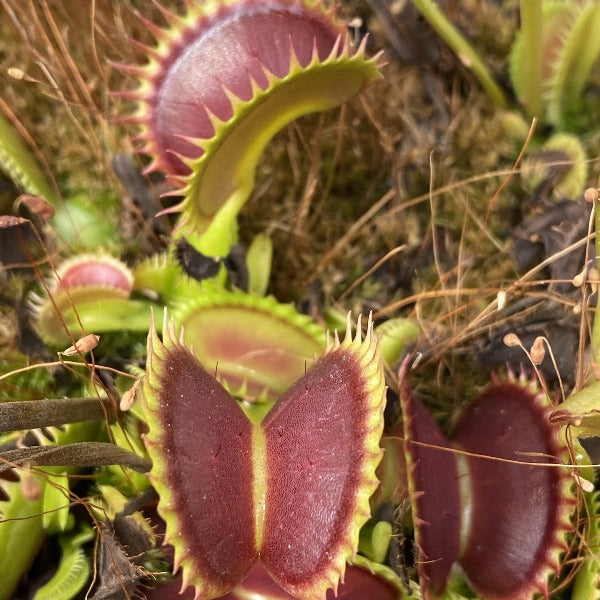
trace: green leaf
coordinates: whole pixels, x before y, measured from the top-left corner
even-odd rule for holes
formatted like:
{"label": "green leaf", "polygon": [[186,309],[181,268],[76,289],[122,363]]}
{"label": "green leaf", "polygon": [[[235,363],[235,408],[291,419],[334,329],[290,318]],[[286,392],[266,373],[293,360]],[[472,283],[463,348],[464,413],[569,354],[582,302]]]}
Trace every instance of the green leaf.
{"label": "green leaf", "polygon": [[[22,576],[28,569],[44,538],[45,533],[42,524],[42,488],[44,481],[42,477],[32,474],[28,474],[40,488],[38,494],[27,499],[23,493],[23,480],[17,481],[2,481],[1,487],[8,497],[7,501],[0,501],[0,512],[2,516],[0,520],[0,582],[0,600],[10,600],[17,585]],[[18,473],[23,474],[24,470]]]}
{"label": "green leaf", "polygon": [[421,336],[421,328],[415,321],[403,318],[395,318],[387,321],[376,327],[375,331],[380,339],[380,351],[383,358],[387,365],[392,365],[402,357],[408,345],[416,341]]}
{"label": "green leaf", "polygon": [[249,280],[248,291],[259,296],[264,296],[268,287],[271,271],[273,249],[273,245],[270,237],[264,234],[258,234],[253,240],[248,249],[246,258]]}
{"label": "green leaf", "polygon": [[585,532],[585,547],[587,552],[585,557],[575,576],[573,588],[571,595],[571,600],[600,600],[600,557],[599,553],[600,543],[600,492],[596,492],[585,494],[585,503],[587,514],[587,518]]}
{"label": "green leaf", "polygon": [[47,179],[34,156],[22,138],[8,121],[0,113],[0,169],[4,170],[13,180],[17,185],[25,191],[42,197],[50,203],[57,207],[57,197],[52,186]]}
{"label": "green leaf", "polygon": [[360,532],[359,541],[359,551],[369,559],[377,563],[384,563],[386,559],[393,534],[393,527],[391,523],[387,521],[381,521],[369,520],[363,527]]}
{"label": "green leaf", "polygon": [[69,519],[70,502],[69,499],[69,479],[65,471],[56,474],[48,473],[46,484],[44,485],[42,505],[42,524],[45,530],[49,533],[53,533],[66,530]]}
{"label": "green leaf", "polygon": [[548,121],[559,128],[566,128],[566,118],[570,106],[576,105],[582,93],[592,69],[597,62],[600,54],[600,3],[592,1],[580,8],[576,21],[570,30],[558,59],[550,87],[548,105]]}
{"label": "green leaf", "polygon": [[455,53],[461,62],[472,71],[488,95],[498,106],[502,107],[506,106],[506,98],[501,88],[495,81],[476,51],[459,31],[445,16],[435,3],[431,0],[412,0],[415,6],[421,14]]}

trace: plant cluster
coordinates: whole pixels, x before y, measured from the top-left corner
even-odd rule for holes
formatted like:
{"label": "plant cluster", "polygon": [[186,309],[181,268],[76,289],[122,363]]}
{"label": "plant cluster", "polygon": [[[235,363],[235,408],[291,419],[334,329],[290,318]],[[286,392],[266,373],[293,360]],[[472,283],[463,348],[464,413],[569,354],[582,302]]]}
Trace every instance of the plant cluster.
{"label": "plant cluster", "polygon": [[[598,435],[596,383],[592,383],[557,406],[544,384],[522,373],[495,379],[462,409],[448,436],[411,389],[423,329],[414,319],[391,319],[378,326],[328,311],[331,333],[291,305],[267,296],[274,248],[268,235],[256,235],[245,252],[240,252],[240,211],[254,190],[256,171],[266,145],[283,126],[303,115],[340,106],[381,77],[381,54],[368,57],[368,36],[356,41],[335,9],[318,0],[187,0],[182,13],[156,5],[164,24],[136,15],[154,41],[131,41],[147,58],[142,65],[116,64],[138,87],[112,92],[134,106],[119,119],[136,127],[139,153],[151,157],[144,175],[162,178],[167,248],[142,258],[122,257],[120,239],[76,196],[64,202],[9,121],[0,121],[0,162],[17,185],[29,194],[20,197],[13,214],[0,217],[0,238],[11,261],[34,264],[40,280],[23,319],[44,349],[60,350],[56,368],[70,368],[72,397],[51,398],[53,382],[31,380],[0,397],[0,599],[11,598],[30,583],[33,598],[527,599],[567,593],[574,599],[599,597],[598,495],[586,449]],[[522,28],[511,62],[516,93],[530,116],[538,116],[562,131],[539,144],[536,188],[547,179],[548,153],[576,154],[574,168],[552,187],[561,196],[575,195],[587,175],[566,89],[579,96],[600,49],[594,41],[576,62],[573,40],[596,27],[598,4],[522,5]],[[549,73],[525,75],[519,54],[559,36],[564,46]],[[61,550],[57,569],[34,582],[29,565],[42,559],[45,538]],[[428,1],[414,3],[457,50],[465,43]],[[498,104],[506,102],[471,49],[472,69]],[[12,360],[0,383],[33,370],[19,352],[1,354]],[[134,187],[144,179],[122,155],[114,168]],[[48,261],[56,230],[70,257]],[[596,321],[591,345],[596,360],[599,352]]]}

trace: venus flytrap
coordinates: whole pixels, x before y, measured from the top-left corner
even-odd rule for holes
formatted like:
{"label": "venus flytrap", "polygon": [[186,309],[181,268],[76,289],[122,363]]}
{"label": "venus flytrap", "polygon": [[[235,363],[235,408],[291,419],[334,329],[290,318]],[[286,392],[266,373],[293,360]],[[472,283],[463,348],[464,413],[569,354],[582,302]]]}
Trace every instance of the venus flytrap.
{"label": "venus flytrap", "polygon": [[[105,255],[83,255],[67,261],[47,284],[48,297],[35,300],[37,328],[47,342],[63,348],[85,334],[148,330],[149,302],[131,296],[138,293],[171,306],[204,366],[173,335],[171,327],[164,332],[164,343],[158,342],[156,327],[152,325],[144,393],[149,430],[145,443],[155,463],[150,478],[161,495],[160,509],[167,518],[167,534],[176,546],[176,566],[183,564],[183,581],[215,597],[233,588],[259,555],[276,582],[269,585],[298,597],[321,599],[337,583],[357,549],[359,529],[369,516],[368,499],[377,483],[373,473],[381,455],[378,444],[383,422],[383,378],[371,322],[364,343],[360,331],[328,344],[325,356],[301,376],[325,344],[323,333],[306,318],[268,298],[207,287],[186,279],[170,256],[145,262],[131,272],[124,264]],[[284,125],[301,114],[337,106],[379,75],[377,59],[366,59],[363,45],[353,49],[343,23],[318,1],[226,2],[188,3],[185,18],[162,10],[171,29],[160,29],[147,22],[159,45],[146,50],[151,59],[146,67],[130,69],[142,79],[139,89],[126,95],[139,103],[131,120],[141,122],[149,153],[157,154],[150,168],[165,168],[172,181],[183,184],[181,231],[205,254],[224,258],[237,236],[236,214],[252,190],[255,164],[268,140]],[[240,510],[228,513],[207,512],[177,515],[179,493],[186,495],[186,486],[171,488],[160,476],[177,472],[159,446],[176,445],[173,457],[189,441],[163,427],[162,413],[171,403],[171,392],[182,382],[190,382],[173,415],[185,415],[186,401],[194,414],[199,408],[204,417],[219,408],[242,425],[244,450],[235,460],[249,468],[237,479],[211,465],[236,447],[225,447],[230,425],[221,430],[211,427],[199,439],[199,465],[209,477],[188,482],[219,498],[233,485]],[[40,464],[93,465],[120,464],[143,470],[146,459],[133,460],[134,438],[114,437],[127,451],[106,442],[87,442],[84,460],[76,453],[82,447],[66,444],[56,458],[33,452],[26,455]],[[371,585],[395,599],[400,593],[395,576],[383,567],[366,567],[382,574],[378,580],[363,567],[349,567],[347,590]],[[268,242],[263,238],[249,255],[252,291],[264,293],[268,281]],[[219,540],[223,529],[234,525],[244,551],[223,553]],[[200,57],[216,68],[209,87],[188,77]],[[253,422],[247,418],[213,373],[234,393],[244,397]],[[300,376],[299,380],[260,422],[265,409]],[[250,52],[223,53],[223,39]],[[294,486],[285,486],[288,468],[296,472]],[[171,523],[181,522],[182,543]],[[194,537],[196,523],[208,536]],[[260,399],[266,400],[263,410],[251,408]],[[177,377],[169,379],[171,368],[182,369]],[[23,571],[13,570],[12,587]],[[213,404],[212,393],[221,398],[223,406]],[[331,419],[332,402],[342,402]],[[289,524],[289,506],[298,511]],[[213,560],[224,561],[216,570]],[[4,458],[22,457],[9,452]],[[33,518],[29,527],[44,519]],[[195,428],[195,419],[184,419]]]}
{"label": "venus flytrap", "polygon": [[573,134],[561,132],[553,134],[539,146],[533,148],[523,159],[521,177],[525,191],[533,195],[547,182],[552,182],[552,186],[549,194],[554,201],[560,201],[566,198],[574,200],[580,198],[588,178],[588,163],[585,149],[580,139]]}
{"label": "venus flytrap", "polygon": [[365,524],[360,531],[359,542],[359,547],[360,556],[365,557],[374,563],[383,565],[386,562],[393,534],[393,526],[389,521],[372,519]]}
{"label": "venus flytrap", "polygon": [[382,358],[387,366],[391,368],[404,356],[409,346],[414,343],[421,337],[422,333],[420,326],[413,320],[405,318],[392,318],[378,325],[375,330],[380,340],[380,350]]}
{"label": "venus flytrap", "polygon": [[31,298],[31,302],[35,325],[42,339],[54,346],[63,345],[72,340],[76,340],[85,334],[96,334],[127,330],[145,332],[149,324],[149,311],[152,303],[142,299],[132,299],[133,277],[131,272],[124,263],[108,255],[102,254],[84,254],[74,256],[61,264],[51,278],[47,281],[44,295],[35,294]]}
{"label": "venus flytrap", "polygon": [[466,407],[448,439],[422,404],[413,395],[408,386],[405,361],[400,377],[407,482],[419,559],[417,563],[421,590],[424,599],[443,598],[452,567],[458,561],[470,586],[482,598],[526,600],[537,596],[548,597],[561,566],[561,557],[568,551],[567,537],[573,530],[571,519],[576,507],[573,483],[564,465],[570,462],[568,447],[557,426],[549,422],[550,408],[546,394],[534,383],[511,375],[506,382],[495,382]]}
{"label": "venus flytrap", "polygon": [[[256,164],[267,143],[280,128],[300,115],[338,106],[379,76],[378,58],[366,59],[364,39],[360,47],[354,48],[343,23],[319,1],[274,0],[266,2],[225,0],[204,3],[186,2],[187,12],[182,16],[160,9],[170,27],[164,29],[142,19],[157,40],[157,46],[144,48],[149,60],[144,67],[121,66],[139,79],[138,89],[120,94],[138,103],[137,108],[127,119],[141,125],[142,150],[153,158],[147,170],[164,170],[185,199],[170,211],[181,211],[179,230],[199,251],[212,256],[225,256],[237,238],[236,216],[253,189]],[[224,52],[225,46],[236,50]]]}
{"label": "venus flytrap", "polygon": [[[148,342],[149,361],[144,386],[144,410],[151,430],[145,441],[154,465],[150,477],[159,494],[159,512],[167,522],[166,541],[175,546],[175,568],[183,568],[183,587],[194,586],[198,597],[216,598],[233,589],[259,558],[275,582],[295,598],[322,599],[330,586],[335,589],[348,561],[357,551],[359,529],[369,516],[368,499],[378,483],[373,474],[382,454],[377,446],[383,425],[384,383],[371,322],[363,342],[359,327],[353,340],[349,324],[344,340],[331,342],[322,358],[282,396],[260,423],[250,421],[223,387],[219,385],[177,337],[173,326],[164,326],[162,343],[153,329]],[[205,421],[198,421],[192,416],[200,411]],[[193,449],[188,447],[192,438],[197,439]]]}

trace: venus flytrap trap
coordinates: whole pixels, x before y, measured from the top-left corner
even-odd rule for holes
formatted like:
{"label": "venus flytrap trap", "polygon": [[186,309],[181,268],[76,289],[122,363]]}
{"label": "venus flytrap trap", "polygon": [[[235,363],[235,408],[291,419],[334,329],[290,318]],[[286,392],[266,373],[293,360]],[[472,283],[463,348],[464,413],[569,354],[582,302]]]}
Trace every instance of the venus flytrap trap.
{"label": "venus flytrap trap", "polygon": [[60,346],[85,334],[99,334],[107,332],[121,332],[125,331],[144,332],[148,329],[150,308],[159,306],[143,298],[131,298],[134,287],[134,278],[131,270],[121,261],[106,254],[82,254],[74,256],[60,264],[54,273],[46,282],[44,295],[36,294],[31,295],[31,305],[35,327],[44,341],[53,346]]}
{"label": "venus flytrap trap", "polygon": [[588,163],[585,148],[578,137],[569,133],[559,132],[553,134],[539,146],[535,147],[524,157],[522,165],[522,179],[524,191],[533,195],[546,187],[550,188],[549,195],[553,201],[557,202],[566,198],[574,200],[580,198],[588,177]]}
{"label": "venus flytrap trap", "polygon": [[161,170],[168,174],[185,200],[169,211],[182,211],[179,228],[200,252],[213,256],[225,256],[237,238],[236,216],[253,189],[256,164],[267,143],[280,128],[300,115],[337,106],[358,92],[368,83],[379,77],[378,58],[365,58],[365,39],[359,48],[353,48],[344,24],[336,18],[334,8],[327,8],[319,1],[272,0],[267,2],[226,0],[203,3],[186,2],[186,15],[180,16],[161,8],[169,28],[160,28],[141,17],[158,42],[156,47],[143,47],[150,61],[143,67],[122,66],[123,70],[136,76],[140,82],[138,89],[120,94],[137,102],[137,109],[126,119],[141,125],[142,150],[153,158],[147,170]]}
{"label": "venus flytrap trap", "polygon": [[380,351],[385,365],[391,368],[406,354],[408,347],[417,342],[422,334],[421,328],[415,321],[410,319],[397,317],[398,318],[392,318],[376,326],[375,330],[380,340]]}
{"label": "venus flytrap trap", "polygon": [[[388,598],[400,598],[404,596],[404,588],[401,581],[392,570],[385,566],[376,562],[372,562],[360,555],[356,556],[347,567],[344,583],[339,585],[338,592],[338,597],[345,598],[349,600],[362,598],[371,596],[380,600],[385,600]],[[179,342],[175,341],[172,329],[167,339],[174,350],[178,349],[177,347],[184,339],[193,345],[195,351],[196,347],[203,348],[208,340],[211,338],[211,334],[206,335],[209,321],[214,325],[218,324],[218,312],[223,310],[223,318],[230,322],[236,313],[248,303],[248,299],[237,307],[235,305],[244,299],[238,294],[229,293],[230,302],[226,301],[223,307],[217,304],[217,311],[213,316],[212,311],[211,303],[204,300],[197,302],[193,312],[197,311],[207,320],[205,325],[193,327],[196,332],[203,332],[207,340],[199,342],[193,338],[183,333]],[[291,598],[306,597],[302,594],[292,593],[287,592],[276,584],[273,581],[262,566],[257,565],[250,570],[249,574],[242,583],[235,587],[235,589],[224,597],[233,599],[246,597],[249,593],[260,594],[257,597],[279,598],[284,599]],[[375,538],[371,532],[373,529],[369,525],[361,530],[361,540],[358,547],[361,552],[370,555],[374,559],[378,558],[380,562],[384,561],[386,557],[389,544],[391,538],[390,531],[391,527],[389,523],[383,521],[376,524],[374,529],[380,533]],[[400,347],[407,342],[407,340],[415,337],[414,324],[410,328],[405,320],[399,320],[397,323],[391,322],[387,328],[384,337],[390,337],[391,345],[388,354],[395,360],[397,357]],[[183,577],[180,573],[172,583],[158,588],[149,594],[149,598],[170,598],[174,597],[175,591],[180,589],[183,582],[187,582],[184,568],[184,572]],[[224,360],[216,356],[208,358],[205,351],[201,351],[198,356],[205,367],[212,365],[217,365],[216,373],[218,378],[225,383],[228,389],[232,389],[231,380],[227,374],[227,368],[226,366],[222,374],[220,366]],[[264,357],[268,358],[270,353],[276,350],[275,354],[281,354],[285,344],[295,338],[287,333],[285,336],[279,335],[276,337],[281,338],[285,337],[290,339],[282,345],[280,341],[280,347],[277,351],[274,344],[271,350],[266,347],[267,352],[262,352],[258,353],[260,360],[255,366],[253,372],[260,377],[261,374],[268,375],[269,371],[268,362],[265,366]],[[242,404],[251,420],[255,423],[259,422],[263,419],[268,419],[271,412],[264,417],[265,412],[272,406],[272,401],[263,405],[264,408],[257,406],[253,403],[249,405],[245,403]],[[266,336],[260,335],[260,331],[267,331],[271,329],[275,332],[282,326],[276,324],[281,318],[281,316],[289,312],[289,308],[286,306],[284,311],[282,306],[271,318],[272,324],[267,330],[263,327],[255,325],[249,329],[259,334],[257,338],[261,340]],[[225,506],[221,504],[211,511],[210,515],[206,515],[205,520],[208,520],[208,526],[214,527],[215,511],[217,514],[217,518],[226,518],[231,519],[231,516],[235,511],[233,506],[229,511]],[[324,405],[320,409],[317,405],[300,419],[295,419],[295,422],[301,423],[303,419],[311,419],[315,418],[322,419],[318,416],[321,409],[322,410],[330,411],[328,405],[335,396],[336,392],[327,394],[327,399],[323,399]],[[291,382],[291,377],[293,370],[290,365],[286,370],[279,374],[279,378],[288,371],[288,380],[286,384],[280,383],[277,385],[271,386],[266,397],[277,395],[283,391]],[[319,455],[321,451],[316,450],[311,452],[311,458],[309,459],[311,466],[311,472],[318,473],[318,468],[319,461],[313,457]],[[169,492],[159,482],[157,489],[165,489],[165,492],[160,495],[162,499],[165,495],[171,507],[173,502],[168,500],[171,496],[170,490],[182,489],[182,486],[168,486]],[[223,466],[219,471],[219,479],[224,478],[229,479],[231,476],[231,469],[228,469]],[[230,445],[224,443],[224,439],[220,436],[214,436],[214,443],[220,448],[226,448]],[[314,428],[309,427],[303,428],[303,432],[297,432],[297,436],[314,435]],[[215,419],[209,419],[210,424],[227,418],[227,410],[221,415],[222,409],[218,411],[219,416]],[[395,481],[393,485],[397,486],[399,479],[403,479],[399,473],[392,473],[391,478]],[[211,546],[207,546],[203,554],[207,561],[212,554]],[[244,327],[237,331],[235,327],[227,336],[234,334],[234,336],[243,335]],[[227,298],[227,293],[217,290],[212,293],[216,298],[221,297]],[[295,487],[300,494],[308,493],[304,485],[300,484]],[[196,485],[207,485],[211,477],[204,477],[202,480],[198,481]],[[297,529],[291,524],[290,534],[296,540]],[[240,346],[252,357],[253,351],[248,351],[247,341]],[[153,381],[154,379],[152,366],[147,376],[147,381]],[[246,397],[247,392],[252,390],[253,385],[246,385],[244,388],[245,392],[241,397]],[[348,343],[350,331],[350,323],[347,321],[347,332],[346,341],[341,346]],[[249,306],[252,310],[256,310],[260,305],[252,306],[256,303],[256,299],[252,299]],[[240,491],[226,495],[226,497],[239,498]],[[299,363],[296,368],[296,376],[303,372]],[[305,518],[310,519],[309,511],[310,512],[317,507],[311,507],[311,509],[306,511]],[[330,588],[326,595],[327,599],[333,597],[333,592]],[[252,324],[253,317],[250,315],[244,317],[248,322]],[[331,449],[335,444],[331,438],[327,445]],[[166,447],[162,438],[157,448]],[[182,378],[176,373],[172,376],[175,381]],[[331,479],[333,472],[329,469],[325,469],[329,473],[328,478]],[[180,358],[174,363],[180,366],[183,362]],[[280,551],[285,554],[289,553],[284,546]],[[161,364],[165,364],[165,355],[161,356]],[[293,468],[294,461],[289,466],[292,472],[297,471]],[[228,482],[228,486],[235,485],[240,485],[240,483]],[[203,305],[206,305],[206,315],[202,315],[203,309]],[[304,379],[292,386],[296,389]],[[234,350],[239,345],[234,343],[230,345]],[[212,381],[213,386],[218,385],[211,377],[208,381]],[[179,403],[174,403],[172,407],[176,410]],[[270,410],[273,411],[277,410],[278,403]],[[262,385],[255,389],[255,393],[261,390]],[[336,411],[337,416],[341,419],[342,413]],[[166,452],[168,457],[173,456],[173,452]],[[356,334],[360,336],[360,323]],[[152,343],[153,348],[157,343],[156,338]],[[195,377],[196,382],[198,386],[200,378]],[[187,526],[184,521],[181,526],[186,529]],[[158,347],[164,353],[165,351],[160,344]],[[165,367],[163,366],[160,372],[165,373]],[[186,563],[185,559],[181,559],[185,568]],[[240,414],[243,423],[247,421]],[[160,390],[167,392],[163,385]],[[170,426],[167,430],[169,434],[172,430]],[[230,316],[228,310],[234,309]],[[333,374],[326,376],[327,381]],[[211,469],[216,468],[216,466],[207,466]],[[313,597],[325,597],[320,594]],[[296,470],[300,473],[303,471],[300,468]],[[267,299],[269,304],[273,304],[271,300]],[[300,323],[299,317],[296,317],[296,321]],[[151,395],[156,396],[156,392],[153,391]],[[169,527],[167,527],[167,536],[169,532]],[[376,552],[376,556],[372,555],[372,552]],[[174,521],[167,519],[168,523]],[[304,335],[310,331],[310,327]],[[180,394],[174,394],[179,398]],[[208,436],[202,436],[204,440]],[[158,383],[160,378],[156,377]],[[265,319],[265,314],[261,319]],[[179,347],[179,351],[184,350]],[[307,376],[311,372],[307,371]],[[238,392],[236,396],[241,396]],[[328,449],[328,453],[333,451]],[[220,451],[215,452],[220,455]],[[286,511],[282,511],[284,516]],[[325,541],[321,539],[321,544]],[[188,597],[184,593],[184,598]],[[174,320],[178,322],[179,318]],[[218,342],[215,347],[218,348]],[[233,471],[239,471],[237,468]],[[269,337],[267,334],[266,341]],[[263,302],[265,306],[268,304]],[[280,364],[280,360],[276,361]],[[318,336],[318,339],[323,339]]]}
{"label": "venus flytrap trap", "polygon": [[184,341],[191,347],[202,364],[216,366],[218,378],[235,396],[254,399],[273,400],[293,382],[315,355],[319,355],[326,344],[323,330],[304,315],[297,312],[292,306],[278,303],[271,297],[261,298],[253,295],[223,290],[207,282],[203,285],[202,294],[193,299],[180,303],[173,311],[173,320],[183,328]]}
{"label": "venus flytrap trap", "polygon": [[88,582],[91,572],[91,562],[87,553],[83,546],[93,540],[94,534],[92,530],[88,528],[79,533],[63,537],[60,542],[61,550],[61,559],[56,572],[51,579],[36,591],[33,600],[66,600],[74,597],[82,591]]}
{"label": "venus flytrap trap", "polygon": [[[175,547],[175,568],[183,568],[183,587],[194,586],[197,598],[216,598],[230,591],[243,579],[258,558],[278,585],[296,598],[323,599],[328,588],[336,589],[347,560],[356,554],[359,530],[369,516],[368,499],[377,485],[374,471],[381,457],[378,443],[383,426],[384,382],[371,322],[363,342],[360,331],[352,339],[349,323],[345,340],[329,344],[325,354],[279,399],[261,423],[251,422],[225,389],[209,374],[176,336],[173,326],[164,326],[162,343],[153,328],[149,337],[147,374],[144,383],[144,410],[151,429],[145,441],[154,466],[150,477],[159,494],[159,512],[167,524],[166,541]],[[193,417],[200,412],[205,416],[201,423]],[[198,440],[193,449],[188,447],[192,439]]]}
{"label": "venus flytrap trap", "polygon": [[410,497],[418,557],[417,566],[422,594],[424,599],[443,598],[453,565],[459,563],[471,588],[482,598],[525,600],[541,595],[547,599],[552,592],[553,578],[559,574],[561,558],[568,550],[567,536],[574,531],[571,520],[577,505],[572,481],[564,465],[570,464],[569,452],[559,427],[549,422],[550,408],[547,397],[535,383],[511,375],[506,382],[495,382],[464,409],[450,439],[443,433],[433,418],[408,388],[405,361],[400,376],[400,395],[404,424],[404,442],[407,478],[407,492]]}
{"label": "venus flytrap trap", "polygon": [[[521,2],[522,12],[530,11],[533,4],[538,7],[539,18],[528,18],[514,44],[511,57],[511,78],[519,99],[528,98],[529,117],[537,116],[560,130],[569,131],[585,129],[588,125],[580,120],[591,113],[582,109],[585,103],[583,92],[591,72],[600,55],[600,44],[595,33],[600,25],[600,8],[596,2],[590,1],[573,3],[564,1],[542,0],[525,0]],[[536,66],[539,72],[533,77],[527,72],[527,66],[532,54],[527,50],[535,46],[536,40],[539,45],[532,51],[538,53],[539,59]],[[537,86],[527,92],[533,81],[537,81]],[[540,30],[536,35],[532,35],[530,30]],[[537,112],[533,112],[533,106],[537,108]],[[533,37],[532,43],[527,42]]]}
{"label": "venus flytrap trap", "polygon": [[[133,283],[131,272],[122,262],[108,255],[92,255],[85,254],[73,257],[62,263],[46,284],[46,296],[34,295],[31,299],[36,327],[42,339],[53,345],[64,344],[70,336],[81,337],[76,332],[92,333],[123,329],[126,322],[131,328],[134,304],[130,299]],[[135,305],[142,320],[141,326],[143,331],[147,326],[147,313],[150,305],[146,304]],[[125,312],[126,318],[118,318]]]}

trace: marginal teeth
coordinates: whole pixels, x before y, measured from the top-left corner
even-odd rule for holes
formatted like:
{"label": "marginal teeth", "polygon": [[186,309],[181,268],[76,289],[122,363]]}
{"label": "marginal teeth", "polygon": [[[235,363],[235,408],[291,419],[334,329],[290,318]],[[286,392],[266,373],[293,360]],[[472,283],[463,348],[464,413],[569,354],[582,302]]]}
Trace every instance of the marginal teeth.
{"label": "marginal teeth", "polygon": [[161,4],[155,0],[154,4],[161,13],[164,18],[169,24],[173,28],[182,28],[186,25],[186,21],[182,18],[165,7]]}
{"label": "marginal teeth", "polygon": [[135,77],[140,78],[144,77],[146,73],[145,69],[136,65],[130,65],[125,63],[111,62],[111,66],[115,68],[119,71],[125,74],[131,75]]}
{"label": "marginal teeth", "polygon": [[168,36],[168,31],[158,26],[150,20],[137,10],[134,10],[134,14],[140,21],[146,30],[150,32],[157,41],[161,41],[165,40]]}

